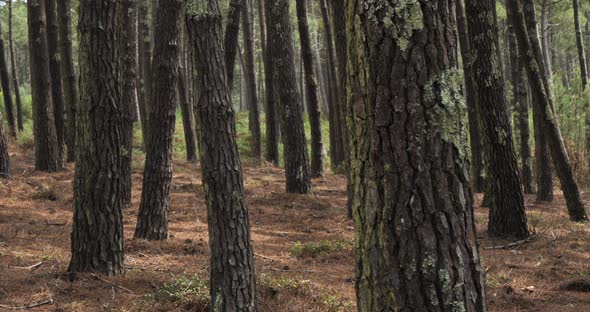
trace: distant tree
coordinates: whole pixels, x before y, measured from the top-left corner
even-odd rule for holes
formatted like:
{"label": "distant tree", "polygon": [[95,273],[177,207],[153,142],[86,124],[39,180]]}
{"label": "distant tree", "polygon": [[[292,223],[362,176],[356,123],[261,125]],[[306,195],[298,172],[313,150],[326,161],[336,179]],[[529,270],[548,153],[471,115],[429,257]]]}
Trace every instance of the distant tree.
{"label": "distant tree", "polygon": [[278,99],[278,95],[275,77],[275,66],[273,58],[273,48],[274,44],[270,35],[270,26],[267,20],[270,15],[271,8],[265,0],[257,0],[259,3],[259,12],[261,27],[261,34],[264,33],[266,38],[265,43],[264,55],[265,79],[265,96],[266,130],[266,151],[265,160],[279,166],[279,133]]}
{"label": "distant tree", "polygon": [[11,64],[13,84],[15,96],[17,115],[18,128],[21,132],[24,128],[23,122],[22,103],[20,95],[19,82],[17,72],[15,56],[14,40],[13,35],[13,8],[12,4],[13,0],[7,0],[8,4],[9,16],[8,20],[9,34],[9,45],[11,58],[10,60]]}
{"label": "distant tree", "polygon": [[231,90],[233,86],[235,61],[238,50],[238,42],[240,22],[242,4],[244,0],[229,0],[229,5],[225,30],[224,40],[225,62],[228,74],[228,84]]}
{"label": "distant tree", "polygon": [[[578,60],[580,69],[580,73],[582,85],[582,90],[585,90],[588,83],[588,65],[586,62],[586,54],[584,45],[584,41],[580,19],[580,7],[579,0],[573,0],[574,27],[576,36],[576,42],[578,54]],[[590,110],[590,103],[586,103],[585,109],[586,111],[586,151],[590,156]],[[590,164],[590,157],[588,160],[588,164]]]}
{"label": "distant tree", "polygon": [[153,240],[162,240],[168,238],[168,217],[170,202],[170,189],[172,177],[172,147],[174,134],[177,99],[176,94],[177,79],[179,68],[179,43],[181,39],[182,0],[159,0],[158,5],[159,10],[155,27],[155,32],[153,68],[152,89],[150,109],[150,121],[159,127],[150,127],[148,133],[148,141],[143,182],[142,196],[134,238]]}
{"label": "distant tree", "polygon": [[53,105],[55,126],[57,137],[58,159],[62,168],[65,161],[65,128],[66,130],[64,95],[63,90],[61,68],[61,59],[59,51],[59,33],[57,15],[57,0],[46,0],[47,35],[49,62],[50,68],[52,101]]}
{"label": "distant tree", "polygon": [[68,272],[92,272],[113,275],[124,273],[123,225],[121,192],[123,181],[119,169],[123,160],[121,156],[124,151],[122,136],[125,109],[122,99],[122,68],[120,60],[120,46],[116,44],[120,31],[119,16],[122,6],[119,1],[103,0],[81,0],[79,10],[79,23],[80,101],[77,113],[76,134],[76,168],[74,180],[74,210],[71,240],[71,259]]}
{"label": "distant tree", "polygon": [[197,115],[201,126],[200,139],[202,146],[201,152],[202,174],[208,212],[210,251],[210,277],[211,311],[244,311],[253,312],[257,311],[256,294],[256,280],[248,214],[245,202],[241,166],[237,148],[234,113],[230,95],[230,89],[227,83],[227,71],[223,55],[222,20],[217,0],[188,0],[187,5],[187,22],[194,54],[194,60],[199,77],[200,96],[197,108]]}
{"label": "distant tree", "polygon": [[186,159],[190,162],[197,162],[197,152],[195,128],[193,108],[190,102],[189,89],[187,81],[187,76],[185,73],[187,69],[182,60],[182,55],[187,49],[188,42],[185,42],[186,34],[186,30],[185,23],[182,23],[181,30],[180,49],[181,61],[179,65],[177,84],[177,91],[179,104],[181,111],[186,150]]}
{"label": "distant tree", "polygon": [[62,169],[62,162],[59,157],[59,149],[54,117],[51,89],[51,87],[47,35],[45,11],[45,0],[28,0],[27,4],[28,12],[28,34],[29,40],[32,102],[34,121],[33,120],[35,147],[35,168],[40,171],[55,172]]}
{"label": "distant tree", "polygon": [[8,72],[8,65],[6,61],[5,52],[4,36],[2,34],[1,25],[0,27],[0,82],[2,87],[5,110],[10,131],[11,135],[16,138],[17,136],[17,121],[16,117],[14,113],[14,108],[11,94],[10,85],[10,80]]}
{"label": "distant tree", "polygon": [[266,4],[270,9],[267,25],[269,25],[268,34],[273,46],[271,50],[274,64],[277,91],[280,99],[281,127],[283,139],[286,181],[286,191],[292,193],[309,193],[311,189],[311,183],[307,147],[299,92],[298,92],[295,66],[294,62],[293,31],[289,16],[289,4],[287,0],[279,0],[275,1],[267,0]]}
{"label": "distant tree", "polygon": [[301,93],[307,95],[307,109],[309,118],[311,133],[311,177],[317,177],[322,176],[324,171],[323,146],[323,142],[321,128],[321,113],[319,104],[318,89],[315,73],[313,55],[313,51],[311,47],[311,42],[307,17],[306,0],[297,0],[296,5],[300,40],[302,60],[305,76],[304,80],[305,84],[306,92]]}
{"label": "distant tree", "polygon": [[147,139],[149,128],[149,110],[151,87],[151,78],[152,80],[151,67],[152,55],[151,42],[150,25],[148,17],[149,12],[148,1],[139,1],[138,12],[138,43],[140,87],[139,99],[139,108],[144,146],[144,150],[147,150]]}
{"label": "distant tree", "polygon": [[[5,179],[10,177],[10,161],[8,151],[8,146],[4,135],[4,131],[3,127],[0,126],[0,179]],[[2,121],[2,115],[0,111],[0,125]]]}
{"label": "distant tree", "polygon": [[67,155],[66,159],[69,163],[75,161],[75,147],[76,111],[78,104],[79,98],[77,78],[74,67],[73,52],[72,27],[72,13],[71,0],[58,0],[57,4],[59,31],[63,86],[64,90],[66,114],[67,118],[66,135]]}

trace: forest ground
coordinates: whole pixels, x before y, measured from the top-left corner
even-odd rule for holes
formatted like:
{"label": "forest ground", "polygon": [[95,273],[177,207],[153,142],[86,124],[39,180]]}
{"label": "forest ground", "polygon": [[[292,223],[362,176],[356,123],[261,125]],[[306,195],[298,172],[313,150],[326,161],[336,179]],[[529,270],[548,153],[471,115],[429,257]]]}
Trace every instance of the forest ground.
{"label": "forest ground", "polygon": [[[126,275],[111,278],[88,274],[72,276],[65,273],[69,262],[70,237],[73,199],[72,194],[73,165],[61,173],[50,174],[34,172],[33,151],[15,146],[11,151],[13,180],[0,181],[0,308],[43,302],[51,298],[53,303],[37,307],[34,311],[205,311],[207,294],[208,242],[206,209],[198,165],[181,161],[175,161],[170,216],[170,239],[163,243],[132,240],[141,193],[141,157],[137,156],[134,163],[133,184],[133,206],[124,211]],[[345,180],[343,176],[328,174],[323,178],[314,180],[314,194],[309,196],[285,194],[283,169],[263,165],[258,167],[244,166],[244,176],[255,254],[260,310],[264,312],[287,311],[354,311],[354,284],[353,223],[346,218]],[[569,281],[590,281],[590,225],[568,222],[563,198],[558,192],[554,203],[538,204],[528,195],[526,201],[530,225],[537,235],[534,240],[512,248],[492,250],[487,248],[507,244],[486,236],[487,209],[476,208],[476,220],[481,247],[481,257],[487,276],[487,298],[490,311],[590,311],[590,293],[559,290]],[[585,192],[583,198],[590,208],[590,193]],[[590,291],[588,284],[579,284],[578,290]]]}

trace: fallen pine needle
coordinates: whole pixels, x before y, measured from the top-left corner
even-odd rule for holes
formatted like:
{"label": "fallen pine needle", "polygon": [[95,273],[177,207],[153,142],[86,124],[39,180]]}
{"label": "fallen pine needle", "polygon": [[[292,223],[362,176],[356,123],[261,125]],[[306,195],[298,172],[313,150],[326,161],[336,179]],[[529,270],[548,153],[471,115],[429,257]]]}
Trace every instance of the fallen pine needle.
{"label": "fallen pine needle", "polygon": [[52,304],[54,303],[54,301],[51,297],[50,299],[38,302],[29,303],[29,304],[21,306],[8,305],[0,304],[0,308],[11,310],[22,310],[29,309],[45,305]]}

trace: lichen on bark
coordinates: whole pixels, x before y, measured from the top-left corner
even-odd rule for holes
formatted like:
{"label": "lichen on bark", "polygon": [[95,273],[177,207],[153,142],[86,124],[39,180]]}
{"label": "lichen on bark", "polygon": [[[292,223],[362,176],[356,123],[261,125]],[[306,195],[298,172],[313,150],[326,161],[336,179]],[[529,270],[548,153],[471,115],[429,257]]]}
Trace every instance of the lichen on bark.
{"label": "lichen on bark", "polygon": [[368,22],[373,26],[382,29],[393,39],[397,42],[401,50],[405,50],[410,38],[415,31],[423,28],[423,14],[418,0],[413,0],[380,1],[376,0],[365,0],[363,6],[364,14]]}

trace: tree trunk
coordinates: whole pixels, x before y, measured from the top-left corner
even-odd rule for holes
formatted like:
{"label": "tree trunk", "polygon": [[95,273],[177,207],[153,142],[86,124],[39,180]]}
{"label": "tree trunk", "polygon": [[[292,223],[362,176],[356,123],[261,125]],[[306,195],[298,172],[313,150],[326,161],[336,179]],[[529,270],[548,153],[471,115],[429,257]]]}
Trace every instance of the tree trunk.
{"label": "tree trunk", "polygon": [[[580,68],[580,72],[582,85],[582,91],[585,90],[588,83],[588,71],[586,61],[586,55],[584,47],[584,42],[580,19],[580,9],[578,0],[573,0],[574,25],[576,36],[576,40],[578,55],[578,59]],[[586,150],[588,155],[589,166],[590,164],[590,103],[585,102],[584,109],[586,113],[585,123],[586,125]]]}
{"label": "tree trunk", "polygon": [[155,33],[154,50],[152,88],[150,108],[150,121],[159,126],[150,128],[148,132],[148,147],[146,155],[141,203],[134,237],[138,239],[159,240],[168,239],[168,215],[170,203],[170,188],[172,177],[172,145],[174,135],[177,99],[176,94],[177,77],[179,69],[179,49],[178,42],[180,41],[182,13],[182,0],[159,0],[158,7],[160,9],[155,26]]}
{"label": "tree trunk", "polygon": [[211,311],[226,311],[253,312],[257,311],[256,293],[256,279],[254,269],[253,249],[251,244],[250,229],[243,185],[243,180],[236,139],[234,111],[230,99],[230,90],[227,81],[227,72],[223,52],[221,15],[219,11],[217,0],[208,0],[206,4],[196,0],[189,0],[187,10],[187,22],[191,40],[195,52],[194,59],[199,77],[199,88],[201,92],[197,112],[202,129],[200,135],[202,144],[201,155],[203,182],[208,210],[209,238],[211,254],[210,271]]}
{"label": "tree trunk", "polygon": [[323,149],[323,144],[321,128],[321,115],[318,96],[318,90],[314,68],[313,53],[311,46],[311,42],[307,16],[306,0],[297,0],[296,5],[301,49],[302,61],[304,66],[306,95],[307,99],[308,113],[311,131],[311,177],[319,177],[323,175],[324,168]]}
{"label": "tree trunk", "polygon": [[178,75],[177,87],[178,97],[180,104],[181,108],[186,149],[186,156],[188,162],[196,162],[197,160],[196,142],[195,129],[193,119],[193,111],[192,106],[189,102],[187,95],[187,86],[186,79],[183,68],[180,68]]}
{"label": "tree trunk", "polygon": [[12,72],[12,76],[15,96],[17,115],[17,120],[18,130],[20,131],[24,130],[23,119],[22,103],[20,93],[19,82],[17,73],[15,56],[15,52],[13,34],[13,15],[12,4],[13,0],[8,0],[8,5],[9,15],[8,19],[9,35],[9,40],[10,58]]}
{"label": "tree trunk", "polygon": [[311,192],[311,183],[307,147],[302,112],[300,104],[300,97],[297,87],[296,71],[293,57],[294,53],[292,44],[293,38],[293,31],[289,16],[289,4],[287,0],[281,0],[273,1],[269,0],[265,3],[270,9],[268,25],[268,36],[272,38],[271,41],[273,46],[272,51],[276,81],[281,107],[281,132],[283,136],[286,182],[286,192],[305,194]]}
{"label": "tree trunk", "polygon": [[148,6],[147,1],[139,1],[138,14],[138,21],[139,33],[138,46],[140,62],[140,71],[141,87],[139,107],[141,121],[144,150],[147,151],[148,138],[150,119],[149,114],[150,110],[149,106],[151,102],[150,97],[152,88],[151,83],[152,79],[151,68],[152,57],[151,42],[150,25],[148,21]]}
{"label": "tree trunk", "polygon": [[225,63],[227,67],[228,77],[228,85],[232,90],[234,79],[234,73],[235,61],[238,50],[238,42],[240,21],[242,4],[243,0],[230,0],[228,11],[226,28],[225,29],[224,41]]}
{"label": "tree trunk", "polygon": [[[10,161],[8,151],[8,146],[5,138],[4,131],[3,127],[0,126],[0,179],[6,179],[10,177]],[[0,111],[0,125],[2,122],[2,115]]]}
{"label": "tree trunk", "polygon": [[497,35],[496,8],[494,0],[481,0],[466,2],[466,13],[470,38],[474,52],[473,68],[478,68],[473,72],[478,92],[478,107],[483,137],[490,194],[492,198],[489,214],[488,232],[492,235],[519,238],[525,238],[530,235],[527,224],[522,189],[518,171],[518,164],[514,147],[511,126],[507,108],[507,103],[500,58],[497,52],[500,48]]}
{"label": "tree trunk", "polygon": [[57,135],[55,125],[52,99],[47,36],[45,12],[45,0],[28,0],[27,4],[28,10],[28,24],[30,59],[32,102],[34,121],[35,157],[35,164],[36,170],[50,172],[56,172],[62,169],[59,156]]}
{"label": "tree trunk", "polygon": [[[532,105],[537,105],[542,122],[541,127],[546,136],[555,168],[559,177],[571,220],[576,221],[585,221],[587,218],[583,204],[581,200],[579,189],[562,139],[556,114],[553,105],[553,98],[550,87],[542,70],[543,66],[540,55],[541,55],[539,41],[528,32],[523,9],[523,4],[517,0],[507,0],[508,9],[507,11],[512,13],[510,18],[512,19],[520,50],[521,50],[526,68],[531,90],[535,94],[537,101]],[[524,0],[529,14],[534,11],[534,6],[531,0]]]}
{"label": "tree trunk", "polygon": [[243,0],[242,7],[242,30],[244,43],[245,69],[245,74],[247,89],[249,120],[249,129],[251,134],[250,147],[251,156],[258,162],[262,157],[261,138],[260,115],[258,107],[258,99],[256,85],[256,79],[254,53],[254,47],[251,20],[254,18],[250,16],[248,0]]}
{"label": "tree trunk", "polygon": [[465,83],[465,97],[468,113],[471,154],[471,172],[473,191],[477,193],[484,193],[485,186],[483,174],[484,163],[483,162],[482,151],[481,132],[477,104],[477,91],[474,76],[471,44],[467,28],[467,23],[464,9],[463,0],[456,0],[456,10],[458,34],[460,45],[461,55],[463,62],[463,71]]}
{"label": "tree trunk", "polygon": [[14,107],[10,90],[10,80],[8,72],[8,65],[6,61],[5,52],[5,46],[1,26],[0,28],[0,80],[2,88],[3,93],[3,97],[7,119],[11,135],[15,138],[17,137],[17,121],[14,110]]}
{"label": "tree trunk", "polygon": [[[355,209],[355,241],[357,245],[357,311],[485,311],[484,276],[479,260],[470,191],[466,119],[467,115],[462,98],[462,77],[457,65],[454,11],[449,8],[455,2],[435,1],[408,2],[403,7],[383,1],[376,2],[348,0],[348,9],[363,13],[348,20],[349,25],[361,21],[365,36],[366,58],[367,66],[360,64],[361,68],[368,69],[367,98],[358,97],[364,89],[361,85],[350,85],[354,93],[357,112],[366,109],[366,134],[357,136],[358,142],[370,142],[366,171],[360,178],[365,180],[361,185],[366,201]],[[348,52],[362,45],[362,38],[353,38]],[[357,55],[349,53],[352,62],[363,62]],[[360,36],[349,28],[348,34],[353,37]]]}
{"label": "tree trunk", "polygon": [[266,161],[270,162],[277,166],[279,165],[279,128],[277,106],[278,99],[275,76],[275,66],[273,58],[273,42],[270,33],[270,26],[267,20],[270,14],[270,8],[265,0],[259,0],[259,14],[261,18],[261,25],[265,28],[264,32],[261,28],[261,33],[266,33],[266,41],[264,53],[265,81],[265,87],[266,133],[266,153],[265,157]]}
{"label": "tree trunk", "polygon": [[334,171],[342,165],[345,160],[343,141],[342,122],[339,96],[338,81],[336,67],[336,58],[334,45],[332,28],[326,0],[319,0],[326,37],[326,45],[328,57],[328,77],[327,82],[329,86],[329,102],[330,140],[331,166]]}
{"label": "tree trunk", "polygon": [[78,85],[74,67],[73,54],[72,26],[71,7],[71,0],[59,0],[57,2],[60,45],[60,50],[62,69],[62,75],[65,99],[65,103],[67,120],[66,143],[67,147],[67,154],[66,161],[71,162],[75,161],[75,152],[76,112],[79,100]]}
{"label": "tree trunk", "polygon": [[544,67],[545,73],[549,82],[552,83],[553,77],[552,69],[552,65],[550,47],[550,27],[551,9],[551,5],[550,0],[542,0],[541,23],[541,30],[542,48],[545,66]]}
{"label": "tree trunk", "polygon": [[123,182],[119,169],[122,162],[123,144],[122,139],[125,110],[122,103],[122,68],[120,60],[120,46],[114,43],[119,42],[120,25],[118,19],[121,5],[111,0],[80,1],[79,16],[80,101],[77,113],[76,152],[76,170],[74,180],[74,211],[71,241],[71,259],[68,272],[92,272],[113,275],[124,273],[123,225],[121,191]]}
{"label": "tree trunk", "polygon": [[57,17],[57,0],[46,0],[47,37],[51,82],[53,108],[54,110],[54,118],[57,137],[58,149],[58,160],[62,168],[65,161],[65,131],[66,127],[64,97],[62,82],[61,67],[61,60],[59,50],[59,33]]}
{"label": "tree trunk", "polygon": [[138,65],[137,60],[137,29],[136,25],[137,17],[137,0],[126,0],[122,1],[121,20],[121,53],[124,81],[122,97],[122,106],[124,110],[122,126],[122,139],[124,152],[121,156],[122,160],[121,169],[121,177],[123,181],[121,192],[121,199],[123,207],[128,207],[131,205],[132,189],[133,129],[134,113],[137,106],[137,69]]}

